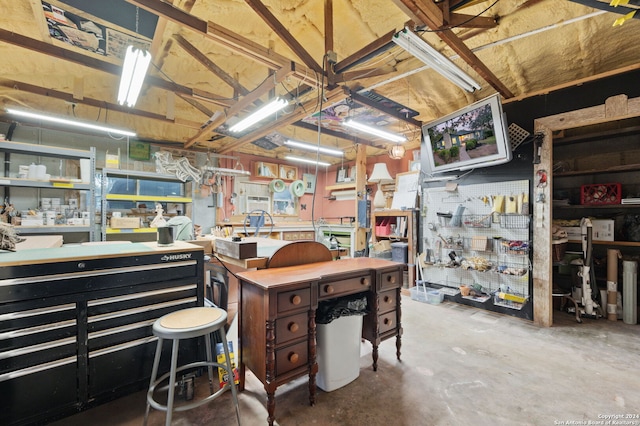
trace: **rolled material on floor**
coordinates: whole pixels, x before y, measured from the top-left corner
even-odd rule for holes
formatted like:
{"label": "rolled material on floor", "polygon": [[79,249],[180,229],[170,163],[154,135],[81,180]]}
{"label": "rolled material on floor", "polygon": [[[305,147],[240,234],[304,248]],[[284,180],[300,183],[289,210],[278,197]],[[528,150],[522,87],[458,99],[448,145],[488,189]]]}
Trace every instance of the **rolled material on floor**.
{"label": "rolled material on floor", "polygon": [[[616,307],[617,299],[618,260],[620,253],[620,251],[616,249],[607,249],[607,302],[606,300],[607,307],[607,317],[609,320],[616,321],[617,317]],[[602,303],[604,306],[605,302],[603,299]]]}
{"label": "rolled material on floor", "polygon": [[623,322],[626,324],[637,324],[637,261],[623,261]]}

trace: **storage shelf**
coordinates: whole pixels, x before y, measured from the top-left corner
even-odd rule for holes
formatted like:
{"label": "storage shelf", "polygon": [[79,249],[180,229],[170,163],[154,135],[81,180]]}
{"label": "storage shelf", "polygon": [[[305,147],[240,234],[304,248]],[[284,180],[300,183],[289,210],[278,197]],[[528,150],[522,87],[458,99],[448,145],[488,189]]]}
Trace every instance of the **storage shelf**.
{"label": "storage shelf", "polygon": [[107,234],[111,234],[132,233],[155,233],[157,232],[157,228],[107,228],[106,231]]}
{"label": "storage shelf", "polygon": [[190,203],[193,201],[192,198],[186,197],[174,196],[152,196],[136,195],[114,194],[107,194],[105,198],[111,201],[130,201],[134,202],[145,201],[168,202],[175,203]]}
{"label": "storage shelf", "polygon": [[353,182],[345,183],[333,185],[326,186],[325,189],[328,191],[346,190],[351,189],[356,189],[356,185],[355,181]]}
{"label": "storage shelf", "polygon": [[635,208],[636,209],[640,208],[640,204],[610,204],[606,205],[571,205],[553,206],[554,209],[573,209],[571,210],[578,209],[631,209]]}
{"label": "storage shelf", "polygon": [[[593,246],[594,245],[615,246],[636,247],[640,247],[640,242],[622,241],[592,241]],[[569,240],[568,243],[576,244],[580,244],[583,242],[579,240]]]}
{"label": "storage shelf", "polygon": [[86,190],[91,189],[91,183],[73,182],[53,182],[41,180],[34,180],[15,178],[4,178],[0,177],[0,185],[5,185],[15,187],[51,188],[71,189]]}
{"label": "storage shelf", "polygon": [[58,225],[48,226],[45,225],[41,226],[15,226],[15,229],[18,234],[26,234],[49,233],[58,233],[81,232],[90,232],[92,228],[89,226],[65,225]]}

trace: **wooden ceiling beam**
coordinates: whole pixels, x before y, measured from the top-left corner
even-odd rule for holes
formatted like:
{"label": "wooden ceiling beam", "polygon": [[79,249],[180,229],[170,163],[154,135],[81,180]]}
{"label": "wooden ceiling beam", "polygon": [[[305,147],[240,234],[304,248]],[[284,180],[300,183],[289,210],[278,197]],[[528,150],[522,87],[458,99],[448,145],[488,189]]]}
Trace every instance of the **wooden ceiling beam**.
{"label": "wooden ceiling beam", "polygon": [[[226,48],[272,69],[277,69],[285,67],[289,67],[290,59],[254,42],[210,21],[205,21],[160,0],[124,0],[160,17],[166,19],[205,36],[209,39]],[[317,83],[315,72],[307,67],[296,64],[295,71],[292,76],[308,85],[315,87]]]}
{"label": "wooden ceiling beam", "polygon": [[292,62],[290,68],[283,68],[278,70],[262,82],[263,83],[229,108],[224,113],[217,116],[211,120],[192,137],[185,143],[185,148],[192,146],[200,139],[225,122],[230,117],[235,116],[272,89],[293,73],[294,67]]}
{"label": "wooden ceiling beam", "polygon": [[[122,68],[121,66],[99,59],[94,56],[73,51],[75,50],[65,49],[51,44],[2,29],[0,29],[0,41],[5,42],[49,56],[71,62],[120,77]],[[145,85],[149,85],[157,88],[174,92],[179,95],[190,97],[199,97],[219,106],[224,107],[230,106],[230,103],[221,96],[199,90],[199,95],[195,95],[196,90],[148,74],[145,78]]]}
{"label": "wooden ceiling beam", "polygon": [[118,104],[109,103],[101,100],[85,97],[81,99],[77,99],[73,94],[39,86],[16,80],[0,79],[0,86],[14,91],[25,92],[74,104],[81,104],[97,108],[101,108],[143,118],[155,120],[168,124],[173,124],[192,129],[196,129],[200,127],[200,123],[185,120],[171,119],[167,119],[166,116],[138,109],[125,107]]}
{"label": "wooden ceiling beam", "polygon": [[307,67],[319,73],[322,73],[322,68],[304,48],[279,21],[268,9],[261,1],[257,0],[244,0],[263,20],[293,52]]}
{"label": "wooden ceiling beam", "polygon": [[432,0],[393,0],[394,3],[401,2],[403,10],[409,10],[412,18],[416,22],[420,22],[426,25],[432,30],[437,31],[437,35],[486,81],[506,99],[513,97],[513,94],[492,72],[455,34],[452,30],[446,27],[442,12]]}
{"label": "wooden ceiling beam", "polygon": [[173,37],[181,48],[204,66],[240,95],[246,95],[249,91],[244,87],[235,79],[212,61],[192,44],[179,34],[174,34]]}

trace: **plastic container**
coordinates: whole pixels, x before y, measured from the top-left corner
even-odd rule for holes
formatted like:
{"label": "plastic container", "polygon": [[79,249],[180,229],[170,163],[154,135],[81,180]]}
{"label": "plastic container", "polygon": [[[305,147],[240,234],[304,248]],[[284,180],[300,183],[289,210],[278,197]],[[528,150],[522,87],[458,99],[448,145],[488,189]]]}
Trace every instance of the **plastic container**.
{"label": "plastic container", "polygon": [[438,290],[428,290],[426,293],[426,302],[430,304],[440,304],[444,299],[444,294],[442,293]]}
{"label": "plastic container", "polygon": [[316,315],[317,328],[316,332],[318,373],[316,377],[318,387],[327,392],[340,388],[355,380],[359,376],[360,364],[360,345],[362,330],[363,317],[367,312],[367,301],[366,296],[358,295],[352,295],[326,301],[320,303]]}
{"label": "plastic container", "polygon": [[318,387],[324,391],[329,392],[340,388],[350,383],[359,377],[360,367],[360,346],[363,318],[362,314],[335,318],[330,324],[317,324],[317,351],[318,373],[316,377]]}
{"label": "plastic container", "polygon": [[408,263],[408,243],[404,242],[395,242],[391,243],[392,253],[391,260],[397,262],[404,263]]}

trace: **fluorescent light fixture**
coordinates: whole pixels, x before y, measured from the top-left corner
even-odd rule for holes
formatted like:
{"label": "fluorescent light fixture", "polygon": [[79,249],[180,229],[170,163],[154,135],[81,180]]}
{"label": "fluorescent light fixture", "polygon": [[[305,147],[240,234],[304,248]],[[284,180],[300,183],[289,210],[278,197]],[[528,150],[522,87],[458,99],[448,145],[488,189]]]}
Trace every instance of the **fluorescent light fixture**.
{"label": "fluorescent light fixture", "polygon": [[306,150],[323,153],[324,154],[336,156],[341,157],[344,155],[343,151],[337,149],[333,149],[315,145],[296,141],[294,140],[287,140],[283,143],[287,146],[293,147]]}
{"label": "fluorescent light fixture", "polygon": [[448,79],[455,84],[469,92],[481,89],[480,85],[468,75],[447,58],[431,46],[425,41],[407,28],[405,28],[397,33],[392,37],[392,41]]}
{"label": "fluorescent light fixture", "polygon": [[408,141],[405,136],[398,134],[389,132],[373,127],[363,124],[357,122],[351,119],[346,119],[342,124],[360,131],[374,135],[393,142],[400,143]]}
{"label": "fluorescent light fixture", "polygon": [[142,87],[143,82],[147,72],[148,67],[151,61],[151,54],[145,50],[135,48],[131,45],[127,47],[120,83],[117,100],[120,105],[124,105],[128,107],[134,107]]}
{"label": "fluorescent light fixture", "polygon": [[65,118],[53,116],[7,108],[6,111],[11,114],[28,118],[60,124],[77,127],[110,133],[132,137],[136,137],[136,133],[131,131],[93,124],[74,120],[70,120]]}
{"label": "fluorescent light fixture", "polygon": [[284,157],[286,160],[305,163],[312,164],[317,164],[321,166],[330,166],[331,164],[326,162],[320,161],[318,161],[310,159],[287,155],[287,156]]}
{"label": "fluorescent light fixture", "polygon": [[260,121],[282,109],[288,105],[288,101],[285,100],[278,97],[235,124],[229,128],[229,131],[234,132],[240,132],[246,129]]}

